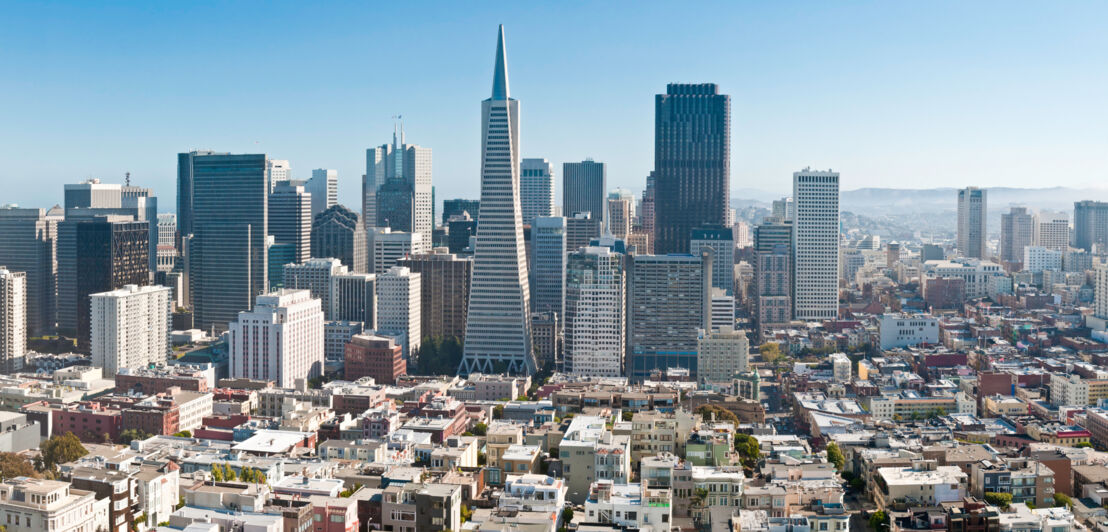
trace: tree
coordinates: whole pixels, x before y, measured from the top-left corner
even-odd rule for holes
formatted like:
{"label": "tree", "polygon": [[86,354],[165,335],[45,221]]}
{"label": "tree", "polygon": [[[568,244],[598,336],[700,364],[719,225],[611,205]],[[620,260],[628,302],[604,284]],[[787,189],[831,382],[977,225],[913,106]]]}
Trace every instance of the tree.
{"label": "tree", "polygon": [[1087,442],[1081,442],[1073,446],[1076,448],[1091,448],[1093,447],[1091,443]]}
{"label": "tree", "polygon": [[59,464],[70,462],[88,454],[88,450],[83,446],[77,436],[71,432],[67,432],[63,435],[52,437],[41,444],[38,466],[39,471],[54,471]]}
{"label": "tree", "polygon": [[503,413],[504,409],[503,405],[496,405],[493,409],[493,419],[503,419]]}
{"label": "tree", "polygon": [[627,422],[631,422],[633,419],[634,412],[633,412],[629,410],[623,410],[621,414],[621,417],[622,421]]}
{"label": "tree", "polygon": [[477,436],[485,436],[487,433],[487,425],[484,423],[476,423],[472,429],[472,433]]}
{"label": "tree", "polygon": [[236,481],[237,477],[235,470],[230,465],[225,463],[223,466],[224,470],[224,476],[227,481]]}
{"label": "tree", "polygon": [[1025,500],[1025,505],[1030,509],[1035,509],[1036,507],[1033,501],[1029,500],[1027,500],[1026,502]]}
{"label": "tree", "polygon": [[879,510],[870,515],[869,522],[870,527],[879,532],[887,528],[888,518],[884,511]]}
{"label": "tree", "polygon": [[759,352],[763,361],[767,364],[776,365],[785,356],[778,343],[766,343],[759,347]]}
{"label": "tree", "polygon": [[740,457],[742,464],[745,469],[752,470],[756,467],[760,456],[760,446],[757,439],[747,434],[740,433],[735,436],[735,448]]}
{"label": "tree", "polygon": [[424,337],[421,343],[417,367],[409,367],[409,373],[420,375],[452,375],[456,373],[462,357],[462,344],[456,337]]}
{"label": "tree", "polygon": [[1072,499],[1068,496],[1063,493],[1056,492],[1054,495],[1055,506],[1064,507],[1068,508],[1072,507]]}
{"label": "tree", "polygon": [[118,440],[120,444],[129,445],[134,440],[144,440],[149,438],[152,436],[141,429],[135,428],[127,429],[121,432]]}
{"label": "tree", "polygon": [[827,452],[828,461],[832,463],[838,471],[842,471],[845,464],[845,459],[836,442],[829,442],[826,448]]}
{"label": "tree", "polygon": [[211,466],[211,472],[213,481],[218,482],[222,482],[224,479],[223,470],[221,465],[217,463],[213,463]]}
{"label": "tree", "polygon": [[183,430],[173,434],[173,436],[178,437],[190,438],[193,436],[192,435],[191,431],[187,430]]}
{"label": "tree", "polygon": [[461,523],[465,523],[471,519],[472,515],[472,511],[467,504],[462,504],[460,508],[461,519]]}
{"label": "tree", "polygon": [[738,425],[740,422],[737,416],[732,412],[722,407],[715,405],[710,405],[706,404],[701,406],[696,409],[695,413],[701,415],[703,420],[708,421],[712,419],[714,413],[715,421],[728,422]]}
{"label": "tree", "polygon": [[0,454],[0,481],[18,477],[39,477],[30,461],[19,455],[14,453],[4,452]]}
{"label": "tree", "polygon": [[1009,507],[1013,498],[1010,493],[986,492],[984,496],[984,500],[990,504],[1004,508]]}

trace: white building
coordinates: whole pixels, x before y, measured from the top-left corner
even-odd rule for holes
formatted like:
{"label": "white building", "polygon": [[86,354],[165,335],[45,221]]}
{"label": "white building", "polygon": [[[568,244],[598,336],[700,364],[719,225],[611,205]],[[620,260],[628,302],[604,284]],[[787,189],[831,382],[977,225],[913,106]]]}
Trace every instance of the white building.
{"label": "white building", "polygon": [[965,283],[965,299],[973,299],[987,296],[994,277],[1004,275],[1002,267],[998,264],[993,262],[974,259],[960,259],[956,260],[931,260],[923,263],[923,273],[930,278],[936,278],[951,277],[963,279]]}
{"label": "white building", "polygon": [[801,320],[835,319],[838,315],[839,231],[839,173],[805,170],[793,173],[793,196],[795,203],[795,220],[793,224],[794,317]]}
{"label": "white building", "polygon": [[522,219],[522,224],[531,225],[536,217],[549,217],[554,216],[554,174],[553,165],[545,159],[539,158],[525,158],[521,160],[520,181],[520,196]]}
{"label": "white building", "polygon": [[419,254],[428,252],[426,242],[420,233],[393,231],[389,228],[373,228],[369,233],[370,244],[368,248],[371,254],[369,263],[372,267],[372,272],[379,275],[384,273],[392,267],[397,265],[397,260]]}
{"label": "white building", "polygon": [[95,492],[71,488],[68,482],[17,477],[0,483],[0,518],[8,532],[89,532],[117,530],[109,524],[109,507],[112,498],[97,499]]}
{"label": "white building", "polygon": [[23,369],[27,340],[27,278],[25,272],[13,272],[0,265],[0,369],[5,373],[10,374]]}
{"label": "white building", "polygon": [[734,250],[733,231],[728,227],[714,227],[692,229],[689,245],[689,251],[693,256],[698,257],[704,252],[712,254],[712,286],[724,290],[728,293],[732,293],[734,288]]}
{"label": "white building", "polygon": [[240,312],[236,321],[230,324],[230,377],[274,381],[278,387],[293,388],[297,379],[306,379],[321,375],[324,363],[324,317],[319,299],[313,298],[308,290],[283,289],[257,298],[253,311]]}
{"label": "white building", "polygon": [[1048,270],[1053,271],[1062,271],[1062,264],[1063,252],[1058,250],[1048,248],[1039,246],[1028,246],[1024,248],[1023,265],[1023,270],[1037,273]]}
{"label": "white building", "polygon": [[1051,376],[1050,383],[1050,403],[1055,406],[1085,406],[1090,404],[1090,389],[1089,382],[1078,375],[1072,374],[1068,374],[1062,375],[1056,374]]}
{"label": "white building", "polygon": [[1053,250],[1064,252],[1068,249],[1070,240],[1070,232],[1068,214],[1063,212],[1056,213],[1039,212],[1034,218],[1035,230],[1032,241],[1033,245]]}
{"label": "white building", "polygon": [[729,382],[737,373],[748,371],[749,357],[749,341],[744,330],[735,330],[730,326],[724,326],[717,330],[707,331],[700,329],[698,334],[697,367],[697,375],[700,382]]}
{"label": "white building", "polygon": [[332,294],[332,280],[334,276],[341,275],[348,272],[348,268],[337,258],[313,258],[303,263],[285,265],[283,271],[283,288],[293,290],[308,290],[312,297],[320,300],[325,319],[338,319],[331,316],[333,307]]}
{"label": "white building", "polygon": [[937,319],[929,315],[884,314],[880,316],[878,325],[881,349],[916,346],[922,344],[939,344],[939,328]]}
{"label": "white building", "polygon": [[987,191],[974,187],[969,187],[958,191],[958,207],[957,248],[961,255],[970,258],[987,259],[986,239],[987,233]]}
{"label": "white building", "polygon": [[502,510],[512,510],[532,512],[544,512],[559,515],[564,507],[567,488],[563,479],[537,474],[510,475],[506,479],[504,491],[498,501],[498,508]]}
{"label": "white building", "polygon": [[405,357],[411,357],[419,351],[421,343],[421,274],[400,266],[393,266],[377,277],[377,297],[378,303],[377,332],[399,338]]}
{"label": "white building", "polygon": [[612,251],[608,247],[587,246],[569,255],[566,282],[566,289],[564,347],[567,372],[578,375],[613,377],[622,376],[626,337],[625,305],[626,283],[623,266],[623,255]]}
{"label": "white building", "polygon": [[729,294],[722,289],[713,287],[711,299],[711,328],[717,330],[724,327],[733,328],[735,325],[735,311],[736,301],[734,296]]}
{"label": "white building", "polygon": [[172,308],[172,291],[169,287],[127,285],[120,289],[91,295],[91,350],[93,366],[102,367],[104,377],[112,377],[122,368],[138,368],[167,362],[170,351],[170,323]]}
{"label": "white building", "polygon": [[836,383],[848,383],[852,378],[852,363],[848,356],[844,353],[833,353],[828,357],[831,362],[833,378]]}
{"label": "white building", "polygon": [[178,254],[176,246],[177,220],[175,214],[171,213],[162,213],[157,215],[157,223],[158,239],[156,251],[157,267],[157,271],[164,272],[172,271],[175,265]]}
{"label": "white building", "polygon": [[643,487],[639,484],[614,484],[610,481],[598,481],[592,484],[589,497],[585,502],[585,522],[608,524],[635,529],[646,532],[668,532],[672,525],[672,498],[670,489],[652,489]]}
{"label": "white building", "polygon": [[314,220],[315,216],[333,206],[338,204],[338,181],[337,170],[329,169],[313,169],[311,178],[305,183],[305,191],[311,195],[311,218]]}

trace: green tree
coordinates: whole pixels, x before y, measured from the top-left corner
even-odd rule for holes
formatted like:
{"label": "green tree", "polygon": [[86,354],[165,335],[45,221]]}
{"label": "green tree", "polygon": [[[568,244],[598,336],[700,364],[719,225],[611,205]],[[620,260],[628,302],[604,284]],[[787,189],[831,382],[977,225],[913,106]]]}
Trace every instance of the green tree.
{"label": "green tree", "polygon": [[884,511],[879,510],[870,515],[869,522],[870,527],[879,532],[888,528],[888,518]]}
{"label": "green tree", "polygon": [[187,430],[183,430],[173,434],[173,436],[178,437],[190,438],[193,436],[192,435],[191,431]]}
{"label": "green tree", "polygon": [[225,463],[223,467],[224,469],[224,476],[227,481],[233,481],[237,480],[237,475],[233,467]]}
{"label": "green tree", "polygon": [[503,405],[496,405],[493,409],[493,419],[503,419],[503,413],[504,409]]}
{"label": "green tree", "polygon": [[776,365],[784,358],[784,354],[781,349],[779,343],[766,343],[759,347],[759,352],[763,361],[767,364]]}
{"label": "green tree", "polygon": [[472,432],[474,435],[484,437],[487,433],[487,425],[484,423],[476,423],[472,429]]}
{"label": "green tree", "polygon": [[33,465],[29,460],[15,453],[4,452],[0,454],[0,481],[18,477],[39,477]]}
{"label": "green tree", "polygon": [[1013,498],[1010,493],[986,492],[984,496],[984,500],[990,504],[1004,508],[1009,507]]}
{"label": "green tree", "polygon": [[424,337],[422,341],[416,368],[409,368],[408,373],[422,375],[451,375],[456,374],[462,355],[462,344],[456,337]]}
{"label": "green tree", "polygon": [[55,471],[58,465],[73,461],[88,454],[88,450],[83,446],[77,436],[71,432],[67,432],[63,435],[51,437],[40,445],[40,454],[37,468],[41,471]]}
{"label": "green tree", "polygon": [[465,523],[471,519],[472,515],[472,511],[467,504],[462,504],[460,508],[461,519],[461,523]]}
{"label": "green tree", "polygon": [[627,422],[631,422],[633,419],[634,412],[629,410],[623,410],[621,414],[621,417],[622,421]]}
{"label": "green tree", "polygon": [[1054,498],[1055,506],[1071,508],[1072,506],[1072,499],[1068,496],[1063,493],[1056,492],[1053,497]]}
{"label": "green tree", "polygon": [[845,464],[845,458],[838,446],[836,442],[829,442],[826,448],[827,452],[828,461],[832,463],[838,471],[842,471]]}
{"label": "green tree", "polygon": [[132,440],[144,440],[152,436],[141,429],[135,428],[123,430],[120,434],[118,440],[120,444],[126,445],[130,444]]}
{"label": "green tree", "polygon": [[224,479],[223,470],[221,465],[217,463],[213,463],[211,466],[211,472],[213,481],[218,482],[222,482]]}
{"label": "green tree", "polygon": [[701,406],[696,409],[695,413],[701,415],[703,420],[708,421],[712,419],[714,413],[715,421],[728,422],[738,425],[739,421],[738,417],[732,412],[722,407],[715,405],[706,404]]}
{"label": "green tree", "polygon": [[1093,447],[1091,443],[1087,442],[1081,442],[1073,446],[1076,448],[1091,448]]}
{"label": "green tree", "polygon": [[735,436],[735,451],[739,454],[743,467],[748,470],[752,470],[756,467],[760,457],[760,445],[757,439],[747,434],[740,433]]}

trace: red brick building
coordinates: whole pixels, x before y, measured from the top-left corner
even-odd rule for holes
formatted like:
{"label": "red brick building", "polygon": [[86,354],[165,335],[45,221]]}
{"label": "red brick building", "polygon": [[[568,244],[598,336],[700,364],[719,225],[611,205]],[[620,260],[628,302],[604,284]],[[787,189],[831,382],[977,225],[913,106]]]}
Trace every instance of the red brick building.
{"label": "red brick building", "polygon": [[106,408],[98,402],[88,401],[61,407],[54,410],[52,414],[53,434],[63,434],[67,432],[71,432],[83,441],[93,443],[103,443],[106,439],[115,442],[122,431],[122,414],[120,410]]}
{"label": "red brick building", "polygon": [[402,356],[402,347],[396,344],[392,339],[378,336],[354,335],[346,346],[345,351],[345,379],[352,381],[362,377],[371,377],[379,384],[395,384],[398,377],[406,373],[406,362]]}
{"label": "red brick building", "polygon": [[116,391],[121,393],[133,391],[146,395],[165,393],[170,387],[178,387],[182,390],[204,392],[210,391],[208,378],[203,370],[186,368],[179,369],[175,368],[139,369],[132,369],[119,373],[115,377]]}

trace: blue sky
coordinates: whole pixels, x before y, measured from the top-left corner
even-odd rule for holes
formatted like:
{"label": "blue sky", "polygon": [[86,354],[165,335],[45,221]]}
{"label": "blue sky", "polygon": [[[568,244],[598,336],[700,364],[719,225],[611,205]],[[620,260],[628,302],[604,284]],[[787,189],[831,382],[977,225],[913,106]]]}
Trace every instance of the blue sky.
{"label": "blue sky", "polygon": [[357,206],[365,148],[390,140],[393,115],[403,114],[409,142],[433,147],[437,198],[479,196],[479,103],[490,90],[497,23],[505,24],[512,95],[521,101],[522,155],[560,163],[590,157],[609,163],[609,184],[639,190],[653,163],[653,98],[669,82],[716,82],[732,99],[732,189],[788,190],[792,171],[807,166],[841,170],[844,187],[1021,186],[1102,186],[1108,166],[1108,4],[1101,2],[566,2],[479,2],[63,2],[6,4],[0,25],[0,202],[44,207],[62,201],[62,184],[92,177],[118,182],[130,170],[133,182],[155,188],[166,211],[174,209],[175,153],[196,148],[262,153],[291,161],[294,177],[307,177],[313,167],[339,170],[341,202]]}

